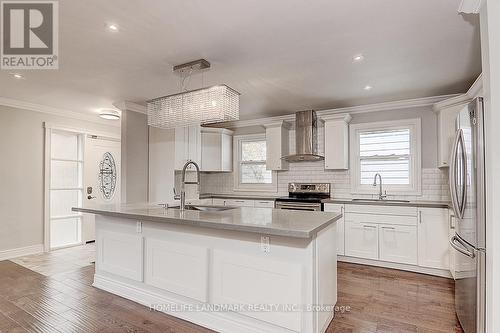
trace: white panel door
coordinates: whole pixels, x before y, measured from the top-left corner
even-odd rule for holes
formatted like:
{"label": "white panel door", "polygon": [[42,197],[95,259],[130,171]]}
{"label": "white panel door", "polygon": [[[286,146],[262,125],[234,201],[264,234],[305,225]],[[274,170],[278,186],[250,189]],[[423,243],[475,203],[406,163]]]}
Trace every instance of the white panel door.
{"label": "white panel door", "polygon": [[195,246],[149,238],[147,238],[145,247],[146,256],[145,283],[177,294],[195,299],[204,302],[208,302],[208,248]]}
{"label": "white panel door", "polygon": [[385,225],[379,225],[379,259],[385,261],[407,264],[417,264],[417,229],[415,226]]}
{"label": "white panel door", "polygon": [[[110,140],[88,135],[85,140],[84,169],[84,204],[106,204],[110,203],[117,204],[121,201],[120,179],[121,161],[121,143],[117,140]],[[95,214],[83,214],[82,239],[83,243],[95,240]],[[114,162],[114,169],[115,173],[113,176],[110,164]],[[106,159],[105,154],[109,154]]]}
{"label": "white panel door", "polygon": [[[302,297],[304,295],[302,281],[303,269],[300,264],[271,260],[264,256],[256,257],[247,256],[236,253],[219,250],[213,250],[213,261],[212,302],[223,304],[304,304]],[[298,332],[302,330],[302,314],[298,312],[276,312],[242,312],[242,314]]]}
{"label": "white panel door", "polygon": [[432,208],[420,208],[419,211],[418,236],[418,266],[441,269],[449,269],[450,260],[449,259],[449,229],[448,210],[446,209]]}
{"label": "white panel door", "polygon": [[97,249],[99,253],[97,255],[97,269],[123,277],[142,282],[143,278],[143,238],[140,234],[136,235],[132,235],[124,233],[103,230],[98,233],[97,240]]}
{"label": "white panel door", "polygon": [[378,251],[379,246],[378,233],[378,225],[376,224],[350,221],[347,216],[345,224],[345,255],[348,256],[377,260],[379,258]]}

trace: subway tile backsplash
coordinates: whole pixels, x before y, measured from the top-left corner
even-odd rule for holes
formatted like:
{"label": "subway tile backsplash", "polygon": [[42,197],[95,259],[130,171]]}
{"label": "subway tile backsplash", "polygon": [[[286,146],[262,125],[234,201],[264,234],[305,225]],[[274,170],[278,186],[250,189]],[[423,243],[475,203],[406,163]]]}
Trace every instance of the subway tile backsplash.
{"label": "subway tile backsplash", "polygon": [[[345,199],[356,198],[377,198],[378,189],[374,187],[373,195],[353,195],[351,191],[350,176],[349,171],[342,171],[324,170],[324,162],[303,162],[301,163],[290,163],[288,171],[279,171],[277,175],[278,182],[277,193],[265,192],[271,195],[284,196],[288,194],[287,189],[288,182],[332,183],[332,197]],[[450,196],[448,184],[448,171],[436,168],[424,168],[422,171],[422,195],[416,196],[391,195],[390,191],[387,193],[389,199],[394,199],[430,201],[450,201]],[[201,180],[200,192],[205,193],[249,195],[255,195],[264,193],[234,191],[233,183],[234,179],[233,173],[202,173]]]}

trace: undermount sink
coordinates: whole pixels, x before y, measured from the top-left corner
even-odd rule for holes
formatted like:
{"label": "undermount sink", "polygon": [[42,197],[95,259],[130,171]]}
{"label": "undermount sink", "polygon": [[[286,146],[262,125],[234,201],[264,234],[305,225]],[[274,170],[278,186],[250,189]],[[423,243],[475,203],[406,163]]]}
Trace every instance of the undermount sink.
{"label": "undermount sink", "polygon": [[[185,210],[187,210],[201,211],[212,212],[224,211],[234,209],[237,207],[212,206],[206,206],[190,205],[186,205],[185,208]],[[179,207],[173,207],[171,208],[180,209],[180,207]]]}
{"label": "undermount sink", "polygon": [[390,203],[407,203],[411,202],[408,200],[404,200],[386,199],[364,199],[361,198],[357,199],[352,199],[352,201],[365,202],[376,202],[385,203],[383,202]]}

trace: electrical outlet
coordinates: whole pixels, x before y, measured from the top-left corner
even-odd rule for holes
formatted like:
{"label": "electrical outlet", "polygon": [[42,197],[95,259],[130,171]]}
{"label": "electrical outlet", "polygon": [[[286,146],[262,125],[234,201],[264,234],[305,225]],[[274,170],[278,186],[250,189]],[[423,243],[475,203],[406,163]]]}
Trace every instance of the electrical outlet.
{"label": "electrical outlet", "polygon": [[270,253],[270,237],[268,236],[261,236],[261,250],[265,253]]}
{"label": "electrical outlet", "polygon": [[142,233],[142,222],[138,221],[137,221],[136,225],[136,229],[137,233]]}

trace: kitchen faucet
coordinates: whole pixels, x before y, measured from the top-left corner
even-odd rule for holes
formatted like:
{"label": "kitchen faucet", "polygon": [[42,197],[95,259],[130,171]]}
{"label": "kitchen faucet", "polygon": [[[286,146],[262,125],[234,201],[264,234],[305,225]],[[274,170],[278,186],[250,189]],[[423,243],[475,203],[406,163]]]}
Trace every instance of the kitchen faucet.
{"label": "kitchen faucet", "polygon": [[379,200],[383,200],[388,196],[385,194],[383,194],[382,187],[382,178],[380,174],[378,173],[376,173],[374,177],[373,187],[377,186],[377,175],[379,179]]}
{"label": "kitchen faucet", "polygon": [[[185,195],[186,197],[185,186],[187,184],[195,184],[199,186],[200,182],[200,170],[198,165],[195,161],[188,160],[183,167],[182,171],[181,186],[181,190],[180,194],[176,194],[175,191],[175,187],[174,190],[174,199],[176,200],[180,200],[180,209],[181,211],[185,210]],[[196,181],[191,181],[187,182],[185,178],[186,178],[186,171],[188,167],[190,164],[194,165],[196,169],[197,176]]]}

